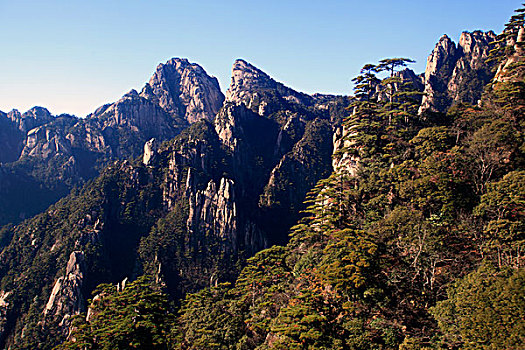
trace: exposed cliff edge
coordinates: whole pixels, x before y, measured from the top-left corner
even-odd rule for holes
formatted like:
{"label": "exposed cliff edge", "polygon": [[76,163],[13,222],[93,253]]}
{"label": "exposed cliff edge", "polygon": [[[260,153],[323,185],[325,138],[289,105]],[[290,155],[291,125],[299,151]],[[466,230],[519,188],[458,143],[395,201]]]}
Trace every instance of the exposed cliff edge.
{"label": "exposed cliff edge", "polygon": [[64,335],[67,335],[71,321],[71,317],[81,312],[85,312],[85,299],[82,293],[82,288],[84,280],[85,268],[85,257],[83,251],[73,251],[70,255],[66,268],[65,275],[58,278],[54,285],[50,296],[44,308],[42,326],[45,330],[46,323],[57,323]]}

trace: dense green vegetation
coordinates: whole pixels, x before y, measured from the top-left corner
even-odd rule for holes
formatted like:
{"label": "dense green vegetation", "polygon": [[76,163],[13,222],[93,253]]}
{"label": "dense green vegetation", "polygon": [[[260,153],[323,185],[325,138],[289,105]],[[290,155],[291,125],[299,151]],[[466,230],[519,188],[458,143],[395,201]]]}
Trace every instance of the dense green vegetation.
{"label": "dense green vegetation", "polygon": [[158,286],[146,277],[141,277],[135,281],[126,285],[122,285],[121,289],[117,289],[111,284],[102,284],[94,291],[97,297],[93,299],[88,322],[82,317],[77,317],[73,324],[72,342],[61,345],[56,349],[102,349],[106,350],[119,349],[167,349],[171,342],[170,335],[175,319],[174,315],[168,312],[169,308],[167,296],[160,291]]}

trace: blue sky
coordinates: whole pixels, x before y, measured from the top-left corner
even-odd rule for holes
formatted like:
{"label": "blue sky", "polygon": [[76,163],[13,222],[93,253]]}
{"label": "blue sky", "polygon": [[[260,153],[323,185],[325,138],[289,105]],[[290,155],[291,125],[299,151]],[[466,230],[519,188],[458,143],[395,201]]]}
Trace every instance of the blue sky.
{"label": "blue sky", "polygon": [[184,1],[138,0],[116,1],[83,0],[53,1],[0,0],[0,110],[6,112],[14,108],[24,111],[35,105],[45,106],[54,114],[69,113],[84,116],[102,104],[113,101],[132,88],[140,90],[158,64],[172,57],[184,57],[203,66],[208,73],[217,77],[224,92],[230,83],[231,65],[236,58],[242,58],[261,68],[276,79],[300,91],[342,94],[352,94],[350,81],[365,63],[374,62],[386,57],[410,57],[418,62],[411,67],[418,72],[424,71],[426,59],[441,35],[447,33],[456,43],[463,30],[493,30],[498,33],[521,2],[517,0],[407,0],[385,1],[378,0],[266,1]]}

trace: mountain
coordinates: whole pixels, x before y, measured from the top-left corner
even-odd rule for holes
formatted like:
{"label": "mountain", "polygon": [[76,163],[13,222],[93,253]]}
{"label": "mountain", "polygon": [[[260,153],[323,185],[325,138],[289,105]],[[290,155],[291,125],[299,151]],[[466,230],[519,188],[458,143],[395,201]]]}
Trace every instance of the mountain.
{"label": "mountain", "polygon": [[209,77],[205,71],[199,65],[190,63],[185,59],[180,59],[174,58],[165,63],[158,66],[154,74],[141,92],[141,96],[156,102],[167,112],[180,118],[191,124],[203,119],[210,121],[214,119],[215,115],[221,107],[224,97],[221,92],[217,79]]}
{"label": "mountain", "polygon": [[0,111],[0,119],[2,134],[0,139],[4,147],[2,147],[3,151],[0,155],[0,162],[5,163],[15,161],[19,157],[24,144],[24,138],[28,131],[43,124],[48,123],[54,119],[46,109],[39,107],[35,107],[22,114],[16,110],[14,110],[6,114]]}
{"label": "mountain", "polygon": [[[132,130],[133,125],[142,131],[137,137],[161,135],[142,144],[143,154],[139,159],[113,162],[81,190],[74,192],[34,218],[14,227],[5,227],[1,235],[5,246],[0,256],[4,310],[2,342],[16,348],[48,348],[68,333],[72,315],[86,311],[86,299],[97,284],[138,277],[141,273],[153,273],[175,299],[207,286],[234,279],[247,257],[276,243],[286,242],[288,229],[299,217],[305,195],[316,182],[331,173],[332,129],[339,124],[349,100],[344,97],[301,94],[277,82],[255,67],[243,61],[236,61],[233,68],[233,79],[222,107],[214,118],[202,117],[170,141],[162,143],[162,132],[173,132],[162,122],[170,116],[164,107],[151,103],[155,98],[132,91],[114,104],[99,109],[81,124],[77,123],[67,140],[76,145],[84,142],[84,148],[98,150],[107,147],[112,152],[130,151],[135,142],[126,147],[119,132]],[[114,146],[107,140],[119,140]],[[96,138],[95,130],[103,130]],[[155,74],[153,81],[163,74]],[[165,71],[164,65],[157,70]]]}
{"label": "mountain", "polygon": [[[525,8],[521,8],[497,41],[509,44],[489,54],[498,71],[476,105],[459,104],[443,118],[430,118],[417,112],[417,100],[404,99],[416,92],[394,88],[395,74],[380,82],[373,73],[382,70],[382,63],[365,66],[357,80],[356,94],[362,98],[351,103],[353,114],[345,119],[334,140],[334,172],[318,183],[309,195],[307,214],[291,231],[291,239],[288,244],[263,250],[250,259],[234,283],[209,287],[186,297],[172,326],[172,341],[164,344],[174,349],[517,349],[525,342],[525,304],[525,260],[521,252],[525,244],[524,215],[525,178],[524,161],[525,58],[523,49]],[[99,344],[93,337],[100,320],[82,322],[88,332],[83,339],[89,344]],[[446,52],[439,60],[446,60],[447,40],[443,39],[428,61]],[[119,338],[113,337],[105,342],[115,344]],[[78,349],[73,340],[64,344]],[[129,338],[141,341],[138,335]],[[447,89],[447,94],[459,90]]]}
{"label": "mountain", "polygon": [[[0,184],[0,224],[19,221],[40,212],[66,194],[75,186],[81,185],[98,174],[101,168],[111,160],[135,157],[142,153],[144,143],[152,138],[162,141],[171,139],[189,125],[202,119],[212,120],[222,104],[224,97],[220,90],[217,79],[209,76],[199,65],[190,63],[185,59],[174,58],[159,66],[140,94],[133,90],[114,103],[102,106],[84,119],[67,115],[53,116],[44,108],[36,107],[22,114],[15,110],[7,114],[0,113],[0,122],[3,126],[0,141],[4,146],[1,153]],[[30,196],[25,189],[30,189]]]}
{"label": "mountain", "polygon": [[[212,122],[225,101],[234,105],[241,103],[258,115],[270,115],[277,111],[266,109],[285,105],[295,112],[293,104],[311,108],[322,105],[323,96],[311,96],[297,92],[275,81],[267,75],[243,60],[236,61],[233,68],[232,84],[225,97],[220,90],[217,79],[207,75],[203,68],[185,59],[174,58],[160,65],[140,93],[132,90],[116,102],[102,106],[83,119],[67,115],[55,117],[42,107],[36,107],[22,114],[15,110],[6,114],[0,111],[0,142],[3,146],[0,156],[0,224],[15,223],[42,211],[48,206],[64,196],[75,186],[79,186],[98,174],[109,161],[116,159],[125,159],[138,156],[147,140],[154,138],[161,142],[172,138],[189,125],[204,119]],[[406,81],[410,81],[418,90],[424,91],[420,111],[444,112],[452,105],[461,102],[476,104],[480,97],[484,85],[493,77],[492,66],[483,63],[487,57],[490,43],[495,39],[494,32],[463,32],[457,47],[447,36],[443,36],[429,57],[424,78],[408,69],[397,73]],[[288,122],[287,117],[281,116],[274,120],[280,124]],[[289,158],[285,166],[292,167]],[[265,101],[273,102],[269,107]]]}
{"label": "mountain", "polygon": [[[134,90],[82,119],[67,115],[53,116],[40,107],[26,113],[0,113],[0,121],[8,130],[0,140],[7,148],[0,170],[0,218],[4,223],[40,213],[18,224],[1,227],[0,234],[0,346],[12,349],[50,349],[67,339],[66,348],[83,347],[79,341],[108,341],[131,329],[114,348],[129,346],[132,336],[141,336],[158,326],[165,332],[154,341],[171,338],[181,348],[394,348],[403,343],[428,345],[428,336],[439,332],[429,306],[445,300],[447,287],[480,266],[483,255],[511,266],[507,245],[520,240],[494,237],[506,255],[501,256],[484,240],[485,227],[492,228],[494,205],[485,195],[501,187],[501,194],[521,180],[520,170],[521,115],[492,95],[478,103],[484,85],[495,73],[483,61],[489,56],[487,43],[498,39],[491,33],[464,33],[458,46],[444,36],[431,54],[424,77],[404,68],[407,59],[394,59],[368,68],[369,74],[360,76],[356,97],[305,94],[286,87],[243,59],[233,63],[231,84],[223,96],[215,78],[209,77],[201,67],[179,58],[161,64],[140,93]],[[175,319],[174,308],[180,311],[176,324],[161,324],[159,319]],[[500,69],[499,80],[506,80],[514,66]],[[393,73],[383,81],[372,74],[377,70]],[[515,62],[522,62],[517,38]],[[519,228],[514,217],[504,224]]]}

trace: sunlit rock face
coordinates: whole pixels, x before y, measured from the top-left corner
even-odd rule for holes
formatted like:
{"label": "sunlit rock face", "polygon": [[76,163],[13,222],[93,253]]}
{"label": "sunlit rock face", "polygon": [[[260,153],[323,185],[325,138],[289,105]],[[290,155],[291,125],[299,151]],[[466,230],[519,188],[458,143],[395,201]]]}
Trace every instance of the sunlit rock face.
{"label": "sunlit rock face", "polygon": [[488,57],[491,48],[490,43],[494,41],[496,37],[493,31],[486,32],[476,31],[474,32],[463,32],[457,45],[446,35],[442,36],[427,60],[427,64],[424,76],[424,95],[420,109],[420,113],[427,111],[438,112],[445,112],[451,105],[461,102],[476,104],[480,98],[484,87],[493,77],[491,66],[485,62]]}
{"label": "sunlit rock face", "polygon": [[505,82],[516,81],[517,77],[512,74],[509,74],[510,69],[509,68],[519,63],[523,63],[523,56],[525,52],[524,48],[523,43],[525,43],[525,27],[520,27],[517,31],[517,36],[509,36],[506,43],[506,47],[510,47],[515,51],[512,55],[501,62],[497,70],[495,77],[495,81],[500,82]]}
{"label": "sunlit rock face", "polygon": [[208,75],[200,65],[194,63],[190,63],[187,59],[173,58],[165,63],[159,65],[150,80],[143,89],[141,95],[149,99],[154,100],[168,113],[181,119],[185,120],[190,124],[194,123],[202,119],[213,120],[216,114],[221,107],[224,100],[224,96],[220,90],[217,79]]}

